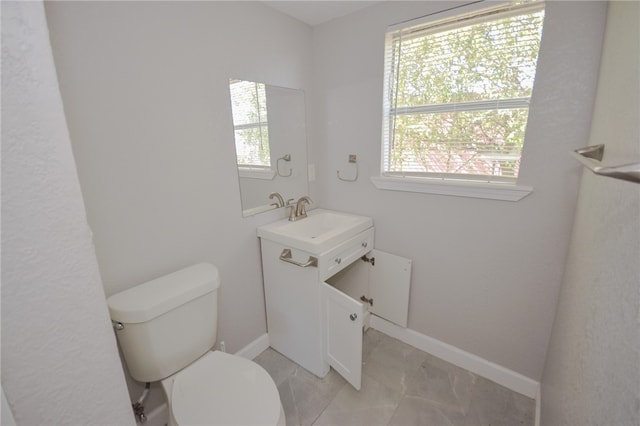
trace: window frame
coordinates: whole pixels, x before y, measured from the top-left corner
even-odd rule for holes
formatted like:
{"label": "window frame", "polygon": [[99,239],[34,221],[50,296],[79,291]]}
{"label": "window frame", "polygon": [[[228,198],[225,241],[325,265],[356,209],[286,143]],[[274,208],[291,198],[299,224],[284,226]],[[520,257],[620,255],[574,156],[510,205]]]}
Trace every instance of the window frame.
{"label": "window frame", "polygon": [[[463,26],[489,20],[491,17],[504,18],[506,15],[546,9],[544,1],[535,1],[530,3],[513,7],[508,3],[488,8],[475,4],[456,7],[420,18],[407,21],[388,27],[385,36],[385,52],[382,137],[380,165],[380,175],[371,177],[371,181],[378,189],[414,192],[511,201],[517,201],[527,196],[533,191],[532,187],[519,184],[519,177],[506,179],[494,176],[442,173],[412,172],[385,172],[385,162],[388,158],[387,148],[388,140],[391,136],[389,129],[392,107],[389,95],[391,83],[388,72],[389,66],[388,62],[389,43],[393,43],[393,34],[404,29],[421,25],[439,25],[432,32],[440,32],[456,26],[461,26],[460,21],[464,22]],[[502,103],[527,104],[528,123],[530,115],[530,103],[535,87],[535,83],[531,96],[513,101],[509,99],[501,100],[475,101],[469,107],[473,108]],[[424,112],[447,110],[456,104],[436,105],[435,104],[404,108]],[[522,159],[525,151],[526,132],[521,155]]]}
{"label": "window frame", "polygon": [[[234,118],[234,143],[236,147],[236,157],[237,155],[238,131],[258,129],[260,135],[261,143],[264,143],[263,134],[266,135],[267,144],[270,144],[269,137],[269,133],[268,114],[266,102],[266,93],[265,91],[264,108],[267,119],[263,119],[261,112],[260,96],[256,93],[255,105],[251,107],[257,113],[257,121],[252,121],[241,124],[236,124]],[[236,160],[239,176],[243,178],[270,180],[274,179],[276,172],[273,166],[273,161],[271,155],[269,155],[269,164],[247,163],[239,163],[237,157]],[[249,81],[230,79],[230,84],[229,89],[232,100],[231,105],[233,116],[233,90],[230,85]],[[260,85],[263,91],[267,90],[264,83],[250,81],[257,92]]]}

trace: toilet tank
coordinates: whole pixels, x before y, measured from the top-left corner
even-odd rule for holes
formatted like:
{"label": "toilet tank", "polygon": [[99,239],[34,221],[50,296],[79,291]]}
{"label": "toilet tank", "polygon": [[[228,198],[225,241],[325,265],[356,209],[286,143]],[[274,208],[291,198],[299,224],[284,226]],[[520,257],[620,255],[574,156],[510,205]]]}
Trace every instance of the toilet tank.
{"label": "toilet tank", "polygon": [[147,282],[111,296],[107,300],[112,321],[123,324],[124,328],[116,327],[116,332],[129,372],[134,379],[143,382],[150,382],[162,380],[187,366],[212,348],[216,342],[217,322],[217,293],[220,283],[217,267],[207,263],[200,263]]}

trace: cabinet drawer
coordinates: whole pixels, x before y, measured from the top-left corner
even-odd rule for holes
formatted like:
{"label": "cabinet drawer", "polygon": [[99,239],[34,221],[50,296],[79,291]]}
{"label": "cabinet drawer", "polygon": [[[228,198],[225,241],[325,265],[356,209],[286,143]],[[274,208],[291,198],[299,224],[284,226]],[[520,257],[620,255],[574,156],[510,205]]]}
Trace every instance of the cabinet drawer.
{"label": "cabinet drawer", "polygon": [[318,262],[318,268],[320,281],[323,281],[345,268],[365,254],[372,250],[374,245],[374,227],[366,230],[329,251],[321,255]]}

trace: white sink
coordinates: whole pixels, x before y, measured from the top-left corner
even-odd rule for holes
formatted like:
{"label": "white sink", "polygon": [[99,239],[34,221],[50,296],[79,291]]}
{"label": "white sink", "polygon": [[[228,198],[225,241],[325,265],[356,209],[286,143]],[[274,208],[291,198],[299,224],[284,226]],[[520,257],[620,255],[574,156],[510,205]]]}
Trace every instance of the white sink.
{"label": "white sink", "polygon": [[328,250],[344,241],[373,226],[373,220],[369,217],[356,215],[323,209],[315,209],[307,212],[308,217],[292,221],[285,219],[266,225],[258,227],[257,232],[259,237],[315,254],[319,254]]}

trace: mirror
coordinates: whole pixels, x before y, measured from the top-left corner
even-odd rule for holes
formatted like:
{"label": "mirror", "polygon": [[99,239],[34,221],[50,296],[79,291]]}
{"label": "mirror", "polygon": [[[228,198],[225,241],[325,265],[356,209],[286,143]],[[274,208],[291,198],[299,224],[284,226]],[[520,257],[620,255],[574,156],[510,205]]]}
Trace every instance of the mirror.
{"label": "mirror", "polygon": [[[243,213],[245,217],[280,207],[290,199],[296,200],[303,195],[308,195],[306,121],[304,91],[268,85],[263,83],[234,79],[230,79],[229,84],[234,132],[234,139]],[[280,201],[274,193],[278,193],[282,197]]]}

